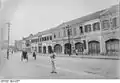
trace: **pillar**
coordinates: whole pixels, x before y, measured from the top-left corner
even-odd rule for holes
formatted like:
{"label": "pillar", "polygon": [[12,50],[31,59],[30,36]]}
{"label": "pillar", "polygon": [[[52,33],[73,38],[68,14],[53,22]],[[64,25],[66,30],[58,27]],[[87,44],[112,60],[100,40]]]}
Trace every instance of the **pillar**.
{"label": "pillar", "polygon": [[65,50],[64,45],[65,44],[61,44],[62,48],[62,54],[64,54],[64,48]]}
{"label": "pillar", "polygon": [[102,54],[106,53],[106,49],[105,44],[106,46],[104,38],[101,36],[100,40],[101,38],[100,43],[100,54]]}
{"label": "pillar", "polygon": [[46,54],[48,54],[48,45],[46,45]]}
{"label": "pillar", "polygon": [[41,45],[41,53],[43,53],[43,45]]}
{"label": "pillar", "polygon": [[88,41],[89,40],[85,39],[86,43],[86,49],[84,49],[84,54],[88,54],[89,47],[88,46]]}
{"label": "pillar", "polygon": [[71,45],[72,45],[72,49],[71,47],[72,52],[71,52],[73,56],[75,48],[75,41],[73,41]]}

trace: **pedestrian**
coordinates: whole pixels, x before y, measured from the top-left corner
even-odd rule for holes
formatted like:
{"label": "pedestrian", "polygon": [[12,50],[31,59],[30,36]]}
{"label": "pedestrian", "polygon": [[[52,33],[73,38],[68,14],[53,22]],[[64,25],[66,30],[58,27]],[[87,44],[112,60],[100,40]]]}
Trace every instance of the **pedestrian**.
{"label": "pedestrian", "polygon": [[12,49],[12,53],[13,55],[13,51]]}
{"label": "pedestrian", "polygon": [[33,57],[36,61],[36,52],[34,50],[33,55]]}
{"label": "pedestrian", "polygon": [[24,54],[24,51],[22,49],[21,60],[22,62],[23,60],[24,56],[23,58]]}
{"label": "pedestrian", "polygon": [[58,73],[56,71],[55,62],[56,56],[56,52],[55,54],[54,50],[50,56],[52,68],[52,72],[50,73]]}
{"label": "pedestrian", "polygon": [[27,51],[24,49],[22,52],[21,60],[22,62],[24,58],[24,61],[26,59],[28,63],[28,58]]}
{"label": "pedestrian", "polygon": [[75,52],[77,56],[78,54],[78,49],[75,49]]}
{"label": "pedestrian", "polygon": [[28,54],[26,50],[25,49],[24,55],[24,59],[26,59],[28,63],[28,55]]}
{"label": "pedestrian", "polygon": [[9,61],[9,49],[7,49],[7,58]]}

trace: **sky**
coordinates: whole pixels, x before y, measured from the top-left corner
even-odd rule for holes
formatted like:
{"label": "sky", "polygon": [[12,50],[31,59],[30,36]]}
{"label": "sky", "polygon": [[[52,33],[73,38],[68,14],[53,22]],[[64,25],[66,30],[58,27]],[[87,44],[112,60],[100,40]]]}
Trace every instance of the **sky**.
{"label": "sky", "polygon": [[[47,29],[55,27],[60,24],[64,22],[66,22],[89,14],[111,6],[119,3],[120,0],[2,0],[3,2],[2,17],[2,18],[1,22],[5,23],[6,22],[11,22],[10,33],[10,40],[11,44],[14,43],[14,40],[19,40],[23,37],[25,37],[29,36],[30,33],[35,34],[42,31],[47,30]],[[7,27],[7,26],[3,24],[2,27]]]}

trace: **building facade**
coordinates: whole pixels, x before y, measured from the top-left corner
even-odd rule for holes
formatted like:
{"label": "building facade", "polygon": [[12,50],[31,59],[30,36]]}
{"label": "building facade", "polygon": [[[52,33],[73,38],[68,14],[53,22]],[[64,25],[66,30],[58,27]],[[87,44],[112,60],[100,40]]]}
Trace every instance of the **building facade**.
{"label": "building facade", "polygon": [[[39,33],[38,35],[34,37],[33,35],[32,40],[30,38],[31,44],[34,47],[36,47],[37,52],[42,53],[51,53],[51,50],[53,50],[58,54],[67,54],[71,53],[74,54],[75,52],[75,50],[77,50],[79,54],[113,54],[118,54],[120,51],[120,19],[119,21],[120,15],[119,7],[120,6],[116,5],[109,8],[99,11],[96,12],[71,21],[63,23],[56,27]],[[65,27],[69,24],[69,28]]]}

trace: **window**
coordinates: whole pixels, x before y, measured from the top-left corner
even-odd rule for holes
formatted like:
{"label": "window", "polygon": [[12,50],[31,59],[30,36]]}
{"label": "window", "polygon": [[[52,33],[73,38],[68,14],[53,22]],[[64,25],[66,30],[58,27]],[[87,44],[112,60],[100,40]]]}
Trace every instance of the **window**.
{"label": "window", "polygon": [[80,29],[80,33],[83,33],[83,27],[81,26],[78,28]]}
{"label": "window", "polygon": [[69,32],[69,34],[72,35],[72,29],[70,27]]}
{"label": "window", "polygon": [[100,30],[100,24],[101,23],[97,22],[93,24],[93,31]]}
{"label": "window", "polygon": [[40,43],[41,42],[41,38],[39,38]]}
{"label": "window", "polygon": [[56,34],[54,32],[54,38],[56,38]]}
{"label": "window", "polygon": [[64,29],[64,37],[66,37],[66,29]]}
{"label": "window", "polygon": [[73,28],[73,33],[75,37],[77,34],[76,28]]}
{"label": "window", "polygon": [[60,38],[60,32],[58,32],[58,38]]}
{"label": "window", "polygon": [[46,42],[47,39],[46,36],[45,38],[44,36]]}
{"label": "window", "polygon": [[104,20],[103,22],[102,20],[103,25],[103,29],[108,29],[110,26],[109,20]]}
{"label": "window", "polygon": [[91,32],[91,24],[87,24],[89,25],[85,25],[85,32]]}
{"label": "window", "polygon": [[36,42],[38,42],[38,39],[36,39]]}
{"label": "window", "polygon": [[45,37],[42,37],[42,41],[45,41]]}
{"label": "window", "polygon": [[47,40],[49,40],[49,36],[47,36]]}
{"label": "window", "polygon": [[50,36],[50,40],[52,40],[52,36]]}
{"label": "window", "polygon": [[117,26],[117,18],[116,17],[112,19],[112,26],[113,28]]}
{"label": "window", "polygon": [[44,37],[43,36],[42,41],[44,41]]}
{"label": "window", "polygon": [[39,39],[37,37],[36,42],[39,42]]}

